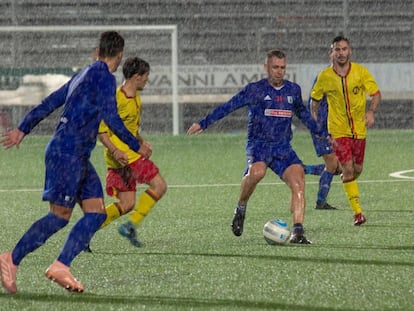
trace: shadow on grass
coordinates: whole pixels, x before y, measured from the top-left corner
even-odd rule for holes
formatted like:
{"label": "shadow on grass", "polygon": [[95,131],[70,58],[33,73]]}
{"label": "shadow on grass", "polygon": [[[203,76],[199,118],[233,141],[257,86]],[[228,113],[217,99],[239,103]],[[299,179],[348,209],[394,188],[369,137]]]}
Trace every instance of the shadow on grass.
{"label": "shadow on grass", "polygon": [[[271,302],[262,302],[243,300],[219,299],[202,299],[182,297],[143,296],[135,295],[134,297],[122,296],[95,295],[86,293],[65,295],[60,294],[41,294],[19,293],[12,296],[2,293],[0,298],[9,297],[18,302],[31,301],[50,303],[54,301],[57,303],[80,303],[84,304],[101,305],[103,309],[110,304],[117,305],[133,305],[138,308],[141,305],[164,306],[171,306],[180,310],[197,307],[212,308],[222,308],[243,309],[248,308],[252,309],[287,310],[293,310],[304,311],[317,309],[323,311],[334,310],[331,308],[327,308],[312,306],[304,306],[293,304],[283,304]],[[335,308],[335,310],[340,311],[346,309],[341,309]]]}
{"label": "shadow on grass", "polygon": [[[394,261],[385,260],[353,259],[336,258],[316,257],[307,257],[289,256],[277,255],[247,254],[225,254],[203,253],[168,253],[145,252],[141,253],[135,253],[140,256],[169,256],[184,257],[193,256],[231,258],[235,258],[275,260],[312,263],[318,264],[322,263],[333,264],[367,265],[390,266],[405,266],[412,267],[414,266],[414,262]],[[388,247],[364,246],[360,249],[375,249],[398,250],[414,250],[414,246],[392,246]],[[130,256],[134,254],[130,252],[126,253],[109,253],[112,255],[123,255]],[[348,247],[340,246],[340,248],[351,249],[357,249],[358,247],[352,245]],[[339,247],[335,245],[324,245],[330,249]],[[311,246],[300,246],[303,247],[313,247]]]}

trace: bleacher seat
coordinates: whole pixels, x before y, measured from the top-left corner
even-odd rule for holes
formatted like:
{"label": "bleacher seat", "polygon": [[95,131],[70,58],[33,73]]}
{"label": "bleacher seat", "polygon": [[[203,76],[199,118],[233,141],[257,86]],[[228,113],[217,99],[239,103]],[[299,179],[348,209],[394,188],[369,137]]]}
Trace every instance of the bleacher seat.
{"label": "bleacher seat", "polygon": [[[379,62],[388,61],[390,56],[395,55],[394,61],[405,62],[413,61],[414,49],[412,42],[414,29],[413,1],[409,0],[388,1],[384,0],[313,0],[204,0],[150,0],[146,1],[94,0],[77,1],[65,0],[58,1],[42,0],[3,0],[0,4],[0,26],[21,25],[113,25],[178,24],[179,63],[191,65],[200,61],[213,64],[232,64],[257,62],[269,48],[279,47],[287,51],[290,62],[300,62],[311,63],[325,61],[325,50],[334,36],[340,32],[349,36],[353,45],[368,62]],[[169,42],[161,38],[153,47],[151,37],[141,33],[142,39],[136,43],[145,55],[149,54],[161,61],[165,58],[165,54],[169,48]],[[53,53],[61,53],[70,59],[73,54],[72,50],[66,47],[62,48],[55,46],[47,51]],[[80,51],[72,58],[87,56],[89,49],[82,41]],[[0,55],[9,55],[10,46],[2,43]],[[373,44],[377,45],[383,54],[371,50]],[[344,12],[348,12],[348,16],[344,17]]]}

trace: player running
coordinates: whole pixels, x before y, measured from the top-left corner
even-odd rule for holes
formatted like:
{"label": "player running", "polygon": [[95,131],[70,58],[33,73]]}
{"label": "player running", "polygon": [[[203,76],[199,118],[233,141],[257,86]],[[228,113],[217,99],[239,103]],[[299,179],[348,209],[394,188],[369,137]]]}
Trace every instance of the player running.
{"label": "player running", "polygon": [[84,286],[70,273],[70,267],[73,260],[85,247],[106,218],[103,197],[103,189],[97,173],[90,160],[92,150],[95,146],[99,125],[102,119],[107,123],[111,130],[133,149],[145,157],[149,157],[150,151],[145,145],[140,145],[137,139],[126,129],[117,113],[115,96],[116,82],[112,73],[116,71],[123,56],[124,38],[116,32],[110,31],[101,34],[99,45],[99,60],[81,70],[59,89],[47,97],[27,114],[17,128],[5,134],[2,143],[5,148],[18,147],[22,140],[42,120],[58,108],[64,106],[55,133],[46,147],[45,160],[46,173],[43,200],[50,202],[50,211],[43,217],[34,222],[11,251],[0,255],[0,262],[2,285],[10,295],[16,293],[16,272],[22,260],[29,254],[44,244],[49,238],[68,224],[75,206],[78,202],[84,214],[73,226],[57,258],[46,271],[45,276],[71,292],[84,292]]}
{"label": "player running", "polygon": [[[133,210],[128,220],[118,228],[118,232],[125,237],[136,247],[141,247],[142,243],[137,239],[136,228],[163,196],[167,190],[167,183],[160,174],[158,168],[150,159],[143,157],[118,138],[116,134],[110,130],[106,123],[102,121],[99,131],[99,138],[105,146],[104,156],[107,167],[106,188],[108,195],[118,198],[118,202],[111,203],[106,207],[107,217],[101,228],[109,224],[123,215]],[[116,91],[118,113],[128,130],[140,141],[141,145],[145,145],[152,150],[150,144],[142,138],[139,132],[140,128],[142,107],[139,91],[143,90],[148,80],[151,66],[144,60],[137,57],[131,57],[125,60],[123,67],[124,82]],[[140,196],[136,205],[136,184],[148,184],[149,186]]]}

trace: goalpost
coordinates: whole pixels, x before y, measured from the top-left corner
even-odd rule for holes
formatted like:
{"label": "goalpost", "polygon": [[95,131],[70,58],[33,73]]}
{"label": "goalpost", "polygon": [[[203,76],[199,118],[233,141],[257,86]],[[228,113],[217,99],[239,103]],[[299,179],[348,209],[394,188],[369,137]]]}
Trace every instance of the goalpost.
{"label": "goalpost", "polygon": [[[178,42],[177,25],[119,25],[69,26],[57,26],[51,25],[49,26],[12,26],[0,27],[0,40],[6,39],[12,41],[10,49],[15,48],[15,42],[21,40],[28,40],[27,35],[31,34],[35,37],[35,34],[54,33],[70,34],[79,33],[99,33],[103,31],[113,30],[123,32],[122,34],[132,32],[140,32],[138,33],[148,32],[167,33],[170,37],[171,59],[170,63],[171,67],[171,91],[172,113],[172,123],[173,135],[178,135],[180,127],[179,107],[178,102]],[[61,39],[59,44],[63,47],[56,47],[62,49],[62,54],[69,56],[68,51],[64,50],[64,45],[73,44],[67,40]],[[12,57],[2,50],[6,48],[6,44],[2,44],[1,58],[10,62]],[[125,48],[129,49],[138,42],[131,42],[126,38]],[[84,39],[89,42],[90,46],[89,52],[91,52],[94,44],[90,42],[90,38]],[[23,60],[17,60],[16,63],[20,65]],[[3,61],[0,60],[0,67],[3,67]],[[46,37],[44,44],[49,44]],[[84,49],[88,43],[83,43]],[[96,36],[94,38],[97,42],[98,37]],[[69,47],[68,50],[73,49],[73,47]],[[38,53],[38,50],[33,53]],[[25,38],[18,38],[22,36]]]}

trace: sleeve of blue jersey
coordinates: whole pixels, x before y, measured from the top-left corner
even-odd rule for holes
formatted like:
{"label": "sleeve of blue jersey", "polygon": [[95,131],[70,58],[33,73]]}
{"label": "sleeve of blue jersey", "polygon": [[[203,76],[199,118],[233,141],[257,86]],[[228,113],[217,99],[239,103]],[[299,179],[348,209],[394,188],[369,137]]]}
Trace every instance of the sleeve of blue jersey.
{"label": "sleeve of blue jersey", "polygon": [[[139,143],[135,136],[126,128],[119,116],[117,112],[117,108],[115,95],[116,89],[116,83],[114,77],[112,81],[106,81],[110,83],[103,84],[104,87],[101,87],[98,93],[99,97],[98,103],[99,101],[102,105],[102,118],[106,124],[111,130],[113,132],[134,151],[138,151],[140,147]],[[109,77],[111,79],[113,78]]]}
{"label": "sleeve of blue jersey", "polygon": [[33,108],[23,119],[18,126],[19,130],[20,130],[26,134],[30,133],[35,126],[41,121],[51,114],[51,113],[64,104],[66,97],[68,89],[69,82],[68,82],[45,98],[43,99],[41,103]]}
{"label": "sleeve of blue jersey", "polygon": [[310,112],[303,103],[299,103],[295,105],[295,113],[305,126],[313,133],[317,135],[321,135],[323,130],[313,118]]}
{"label": "sleeve of blue jersey", "polygon": [[218,106],[211,111],[206,117],[202,119],[198,122],[201,128],[205,129],[212,124],[225,117],[229,114],[242,107],[247,105],[249,96],[248,95],[248,91],[247,87],[235,95],[228,101]]}

